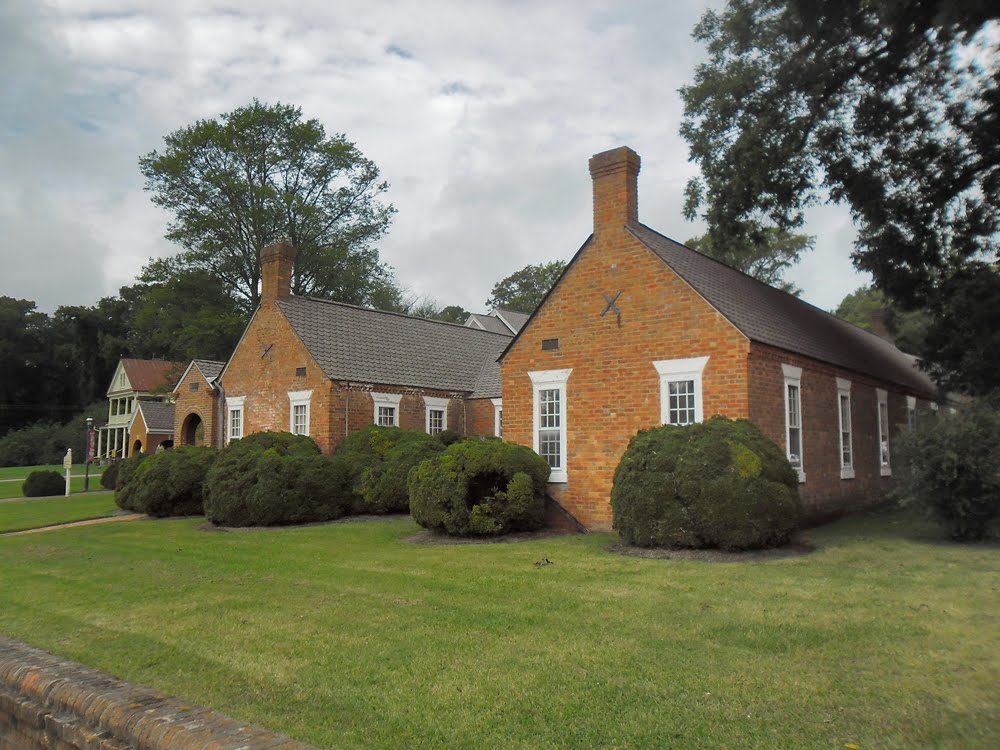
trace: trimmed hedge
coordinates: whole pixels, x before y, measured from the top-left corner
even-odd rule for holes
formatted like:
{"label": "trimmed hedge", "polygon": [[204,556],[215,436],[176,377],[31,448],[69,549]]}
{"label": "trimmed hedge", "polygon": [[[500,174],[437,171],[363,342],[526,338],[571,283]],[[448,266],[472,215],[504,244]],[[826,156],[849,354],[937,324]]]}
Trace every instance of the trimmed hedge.
{"label": "trimmed hedge", "polygon": [[781,449],[747,420],[731,420],[718,415],[702,423],[681,427],[668,425],[641,431],[633,437],[615,473],[611,496],[615,527],[625,543],[645,547],[719,548],[733,551],[784,545],[799,525],[801,513],[797,475]]}
{"label": "trimmed hedge", "polygon": [[351,501],[351,513],[405,513],[409,511],[408,475],[413,468],[423,460],[444,450],[444,445],[438,438],[419,431],[400,428],[370,425],[347,437],[336,452],[337,458],[343,462],[350,475]]}
{"label": "trimmed hedge", "polygon": [[498,535],[516,531],[537,529],[544,525],[546,484],[550,471],[547,462],[528,448],[494,439],[460,441],[450,446],[442,452],[423,461],[409,475],[410,509],[414,519],[423,527],[456,536],[477,535]]}
{"label": "trimmed hedge", "polygon": [[203,489],[207,473],[217,457],[218,451],[208,447],[185,446],[150,455],[139,463],[128,483],[126,493],[130,506],[135,510],[156,517],[200,515],[204,513]]}
{"label": "trimmed hedge", "polygon": [[25,497],[38,497],[58,495],[64,495],[66,486],[64,477],[59,472],[51,470],[40,470],[31,472],[22,484],[22,492]]}
{"label": "trimmed hedge", "polygon": [[234,527],[287,525],[332,520],[343,516],[350,506],[350,475],[344,462],[334,457],[321,455],[318,447],[310,438],[282,433],[256,433],[241,440],[232,442],[220,452],[205,481],[205,514],[213,524]]}
{"label": "trimmed hedge", "polygon": [[121,509],[136,512],[140,512],[131,485],[140,464],[149,456],[139,453],[119,461],[114,464],[117,468],[117,474],[115,486],[115,502]]}
{"label": "trimmed hedge", "polygon": [[101,486],[109,490],[113,490],[117,489],[117,480],[119,469],[119,462],[114,462],[107,466],[102,474],[101,473],[100,482]]}
{"label": "trimmed hedge", "polygon": [[1000,394],[960,404],[952,414],[950,409],[920,416],[914,429],[904,431],[894,446],[893,468],[897,483],[894,494],[902,505],[914,504],[942,525],[953,539],[961,541],[976,541],[1000,534]]}

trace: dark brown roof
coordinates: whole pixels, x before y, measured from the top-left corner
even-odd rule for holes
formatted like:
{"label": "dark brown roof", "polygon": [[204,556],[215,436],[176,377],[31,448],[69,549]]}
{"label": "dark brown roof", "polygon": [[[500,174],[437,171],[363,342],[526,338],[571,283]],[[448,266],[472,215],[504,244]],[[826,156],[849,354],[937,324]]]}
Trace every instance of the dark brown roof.
{"label": "dark brown roof", "polygon": [[899,385],[906,389],[930,397],[937,391],[934,382],[916,367],[915,358],[902,352],[890,342],[857,327],[792,295],[761,282],[714,259],[697,252],[640,224],[629,228],[634,235],[751,340],[803,355]]}
{"label": "dark brown roof", "polygon": [[175,409],[174,404],[157,401],[138,401],[138,408],[149,432],[166,433],[172,433],[174,429]]}
{"label": "dark brown roof", "polygon": [[428,388],[472,393],[480,382],[485,365],[495,362],[510,339],[510,334],[501,335],[463,326],[310,298],[291,297],[277,300],[278,306],[326,375],[334,380]]}
{"label": "dark brown roof", "polygon": [[172,389],[177,379],[182,373],[187,363],[158,360],[150,360],[123,358],[121,362],[133,390],[137,392],[154,392],[158,390],[168,391]]}

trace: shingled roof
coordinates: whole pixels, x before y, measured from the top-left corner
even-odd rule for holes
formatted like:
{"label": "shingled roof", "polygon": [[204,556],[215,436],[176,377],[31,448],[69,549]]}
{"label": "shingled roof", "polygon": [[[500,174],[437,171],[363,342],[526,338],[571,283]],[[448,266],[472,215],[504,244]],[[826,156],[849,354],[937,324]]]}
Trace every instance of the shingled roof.
{"label": "shingled roof", "polygon": [[163,433],[174,433],[175,408],[174,404],[157,401],[139,401],[137,413],[141,413],[148,432]]}
{"label": "shingled roof", "polygon": [[934,382],[917,367],[915,357],[904,353],[891,343],[783,291],[779,290],[664,236],[642,224],[629,227],[629,231],[692,287],[710,304],[751,340],[803,355],[899,385],[909,390],[931,397],[937,391]]}
{"label": "shingled roof", "polygon": [[[306,297],[290,297],[277,300],[277,305],[326,375],[333,380],[418,387],[472,393],[480,383],[486,366],[495,362],[512,337],[462,326]],[[481,397],[500,396],[498,391]]]}
{"label": "shingled roof", "polygon": [[220,375],[225,366],[225,362],[212,361],[208,360],[194,359],[192,364],[197,367],[205,379],[210,383]]}
{"label": "shingled roof", "polygon": [[183,371],[186,363],[160,360],[154,360],[123,358],[121,362],[133,391],[149,393],[159,390],[169,390],[173,388],[176,380]]}
{"label": "shingled roof", "polygon": [[508,326],[502,321],[493,315],[472,313],[466,323],[466,327],[475,328],[478,323],[478,328],[495,333],[511,336],[512,334]]}

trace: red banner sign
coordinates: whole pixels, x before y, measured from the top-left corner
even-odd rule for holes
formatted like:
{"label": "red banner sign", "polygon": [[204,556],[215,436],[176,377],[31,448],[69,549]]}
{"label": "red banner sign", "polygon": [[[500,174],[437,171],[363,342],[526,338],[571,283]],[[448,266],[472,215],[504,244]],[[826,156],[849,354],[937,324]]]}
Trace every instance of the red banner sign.
{"label": "red banner sign", "polygon": [[96,450],[96,430],[90,430],[88,436],[88,444],[86,461],[90,462],[94,459]]}

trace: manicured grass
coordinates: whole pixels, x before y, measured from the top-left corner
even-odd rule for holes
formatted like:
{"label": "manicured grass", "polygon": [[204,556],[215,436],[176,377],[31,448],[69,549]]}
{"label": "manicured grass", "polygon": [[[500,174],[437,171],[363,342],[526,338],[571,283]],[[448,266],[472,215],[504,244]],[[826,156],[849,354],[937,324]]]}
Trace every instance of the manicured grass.
{"label": "manicured grass", "polygon": [[839,523],[811,532],[820,550],[806,556],[763,562],[718,563],[622,557],[604,551],[611,535],[557,537],[513,544],[415,545],[404,541],[418,529],[409,519],[354,522],[283,530],[203,532],[199,520],[146,521],[77,528],[0,540],[0,632],[88,664],[326,747],[717,748],[902,748],[997,748],[1000,739],[1000,547],[941,544],[925,526],[895,514]]}
{"label": "manicured grass", "polygon": [[105,491],[78,496],[30,499],[0,503],[0,533],[15,531],[69,522],[111,516],[117,509],[114,500],[114,493]]}
{"label": "manicured grass", "polygon": [[[64,477],[64,471],[61,465],[43,465],[27,467],[8,467],[0,468],[0,480],[12,480],[10,481],[0,481],[0,499],[23,497],[22,486],[23,482],[32,471],[43,470],[52,470]],[[71,472],[71,494],[83,492],[85,465],[73,465]],[[100,480],[104,467],[93,464],[90,469],[90,478],[89,487],[91,491],[102,490]]]}

